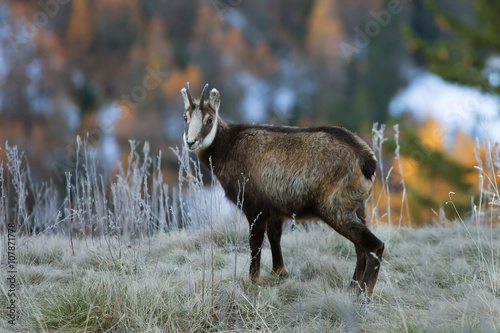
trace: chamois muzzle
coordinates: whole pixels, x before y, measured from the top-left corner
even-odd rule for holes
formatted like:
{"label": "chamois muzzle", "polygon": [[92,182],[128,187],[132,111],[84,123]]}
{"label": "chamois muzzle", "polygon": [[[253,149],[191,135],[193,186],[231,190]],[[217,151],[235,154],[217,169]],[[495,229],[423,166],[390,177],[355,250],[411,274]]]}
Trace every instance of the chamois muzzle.
{"label": "chamois muzzle", "polygon": [[195,144],[196,144],[198,140],[196,138],[194,141],[190,141],[186,140],[186,144],[189,149],[193,149]]}

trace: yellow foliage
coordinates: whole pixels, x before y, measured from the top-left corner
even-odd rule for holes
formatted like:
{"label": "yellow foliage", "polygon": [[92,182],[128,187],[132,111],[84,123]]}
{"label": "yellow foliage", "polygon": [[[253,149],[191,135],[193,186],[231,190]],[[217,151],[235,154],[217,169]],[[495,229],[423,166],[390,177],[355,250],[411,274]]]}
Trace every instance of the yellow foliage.
{"label": "yellow foliage", "polygon": [[437,151],[443,151],[444,145],[444,133],[439,123],[431,117],[429,117],[418,127],[417,132],[419,138],[424,148]]}
{"label": "yellow foliage", "polygon": [[240,30],[230,26],[225,34],[222,49],[222,51],[227,52],[236,53],[234,52],[241,51],[246,52],[248,48],[248,44],[243,34]]}
{"label": "yellow foliage", "polygon": [[[384,189],[381,181],[378,178],[373,187],[373,196],[367,203],[367,215],[371,223],[378,223],[380,222],[394,225],[399,223],[399,217],[406,212],[401,209],[403,208],[402,201],[402,192],[396,191],[392,191],[389,193]],[[408,225],[408,219],[402,219],[402,225]]]}
{"label": "yellow foliage", "polygon": [[[412,181],[412,179],[415,179],[415,174],[418,173],[419,169],[419,164],[414,158],[403,156],[400,157],[401,161],[401,164],[402,172],[404,176],[406,182],[408,183]],[[393,165],[397,170],[398,168],[397,161],[394,161],[394,165]]]}
{"label": "yellow foliage", "polygon": [[455,162],[464,166],[471,167],[477,164],[475,153],[476,148],[476,144],[474,140],[464,132],[459,131],[456,136],[452,149],[448,153],[449,157]]}
{"label": "yellow foliage", "polygon": [[[478,164],[476,157],[476,150],[481,159],[484,155],[485,147],[476,147],[476,144],[474,140],[464,132],[460,131],[456,135],[454,144],[451,150],[448,152],[450,159],[457,163],[466,167],[472,168]],[[477,183],[478,179],[477,171],[474,170],[463,175],[462,180],[464,183],[472,185]]]}
{"label": "yellow foliage", "polygon": [[167,29],[166,23],[162,19],[157,17],[153,17],[150,21],[147,31],[147,44],[145,51],[151,66],[151,61],[155,61],[154,66],[170,67],[173,62],[174,56],[174,49],[171,44],[170,44],[166,33]]}
{"label": "yellow foliage", "polygon": [[163,85],[162,89],[164,94],[166,98],[180,98],[180,91],[186,84],[186,82],[190,82],[190,87],[193,92],[201,92],[202,86],[204,84],[202,81],[202,74],[201,70],[197,64],[190,63],[184,71],[179,69],[175,69],[167,79]]}
{"label": "yellow foliage", "polygon": [[[478,155],[484,162],[485,146],[476,147],[475,140],[463,132],[458,132],[456,136],[451,149],[446,149],[444,138],[444,131],[438,122],[432,118],[428,118],[417,127],[417,134],[423,148],[410,156],[401,156],[400,161],[394,160],[392,174],[390,178],[391,188],[390,195],[383,191],[380,183],[374,187],[374,195],[382,193],[377,207],[391,206],[389,211],[400,216],[397,212],[401,210],[401,187],[398,188],[402,171],[407,190],[410,209],[416,221],[429,221],[440,218],[436,215],[440,207],[446,207],[445,203],[450,200],[450,192],[455,192],[452,199],[458,205],[466,206],[471,197],[478,194],[478,172],[472,168],[478,164],[475,153],[479,148]],[[437,172],[426,165],[426,155],[432,151],[440,152],[447,158],[461,166],[473,170],[459,175],[461,181],[472,186],[468,192],[459,191],[445,179],[433,176]],[[447,171],[439,170],[438,174]],[[384,212],[388,215],[388,208]]]}
{"label": "yellow foliage", "polygon": [[91,29],[89,11],[88,4],[86,0],[75,0],[72,2],[71,13],[69,19],[69,24],[68,29],[66,35],[66,40],[74,46],[78,46],[78,49],[83,49],[89,45],[91,41]]}
{"label": "yellow foliage", "polygon": [[135,121],[137,118],[137,110],[133,108],[130,104],[124,103],[120,103],[120,116],[117,121],[116,125],[115,133],[118,138],[127,138],[131,133],[134,126]]}
{"label": "yellow foliage", "polygon": [[331,0],[318,0],[314,3],[309,20],[308,25],[309,29],[309,33],[307,41],[309,49],[316,55],[325,60],[334,60],[339,55],[338,47],[343,37],[343,32],[342,25],[337,14],[338,14],[338,10],[336,10],[336,2]]}

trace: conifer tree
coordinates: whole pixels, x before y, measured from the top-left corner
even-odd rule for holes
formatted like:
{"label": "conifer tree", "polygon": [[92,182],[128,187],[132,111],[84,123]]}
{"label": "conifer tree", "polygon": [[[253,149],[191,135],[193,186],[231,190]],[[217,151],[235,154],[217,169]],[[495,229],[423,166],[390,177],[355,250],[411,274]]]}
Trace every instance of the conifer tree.
{"label": "conifer tree", "polygon": [[449,81],[476,87],[487,93],[500,94],[500,83],[491,80],[491,73],[496,71],[496,76],[500,76],[500,68],[488,66],[488,62],[492,57],[500,55],[500,21],[498,17],[500,10],[500,0],[471,0],[472,18],[468,20],[452,14],[440,5],[438,0],[424,0],[425,6],[435,15],[435,23],[443,33],[443,37],[431,42],[425,40],[416,32],[407,27],[403,30],[411,49],[415,50],[422,55],[429,70]]}

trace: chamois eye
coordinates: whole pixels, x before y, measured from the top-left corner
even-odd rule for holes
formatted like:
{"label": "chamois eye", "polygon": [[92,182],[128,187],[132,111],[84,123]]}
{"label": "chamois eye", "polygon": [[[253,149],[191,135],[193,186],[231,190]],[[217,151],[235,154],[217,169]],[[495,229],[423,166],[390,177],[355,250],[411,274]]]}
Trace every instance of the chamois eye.
{"label": "chamois eye", "polygon": [[213,118],[211,117],[210,116],[207,120],[207,124],[212,124],[213,122]]}
{"label": "chamois eye", "polygon": [[184,116],[183,118],[186,123],[187,121],[187,116]]}

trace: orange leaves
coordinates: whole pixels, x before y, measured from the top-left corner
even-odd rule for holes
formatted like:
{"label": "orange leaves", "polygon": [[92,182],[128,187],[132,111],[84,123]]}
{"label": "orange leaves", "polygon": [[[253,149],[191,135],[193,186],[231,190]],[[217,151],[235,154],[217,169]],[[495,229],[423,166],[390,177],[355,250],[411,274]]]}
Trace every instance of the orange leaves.
{"label": "orange leaves", "polygon": [[177,69],[174,70],[169,77],[162,86],[163,92],[166,98],[180,98],[180,89],[186,85],[186,82],[190,82],[193,91],[201,91],[202,82],[203,76],[200,67],[196,64],[190,63],[185,70]]}
{"label": "orange leaves", "polygon": [[322,59],[326,60],[330,59],[330,61],[338,57],[338,47],[343,37],[343,27],[337,14],[338,12],[335,2],[328,0],[317,0],[314,4],[308,23],[309,31],[307,42],[309,49],[317,56]]}
{"label": "orange leaves", "polygon": [[91,31],[90,16],[89,11],[88,4],[86,0],[74,0],[72,4],[70,17],[68,29],[66,33],[66,40],[72,47],[76,47],[80,50],[84,49],[90,44],[91,40]]}
{"label": "orange leaves", "polygon": [[[453,201],[465,213],[470,205],[470,198],[478,194],[478,175],[474,167],[478,164],[477,157],[484,159],[484,147],[477,147],[474,139],[463,132],[458,132],[455,136],[452,144],[446,142],[443,128],[436,120],[429,118],[417,125],[416,137],[408,142],[404,142],[404,130],[402,134],[403,139],[400,143],[402,147],[406,147],[406,153],[400,159],[400,164],[407,190],[408,200],[413,220],[418,223],[429,223],[436,217],[435,213],[449,201],[449,193],[454,191]],[[388,211],[399,217],[401,209],[402,190],[399,186],[401,178],[400,177],[398,161],[394,160],[392,165],[393,170],[389,180],[391,192],[387,193],[378,183],[374,189],[374,196],[378,201],[377,208],[388,216]],[[413,151],[407,147],[414,147]],[[449,218],[454,218],[454,214]]]}
{"label": "orange leaves", "polygon": [[437,121],[430,117],[420,125],[417,130],[417,134],[425,149],[427,149],[439,151],[443,151],[444,147],[444,133],[440,125]]}

